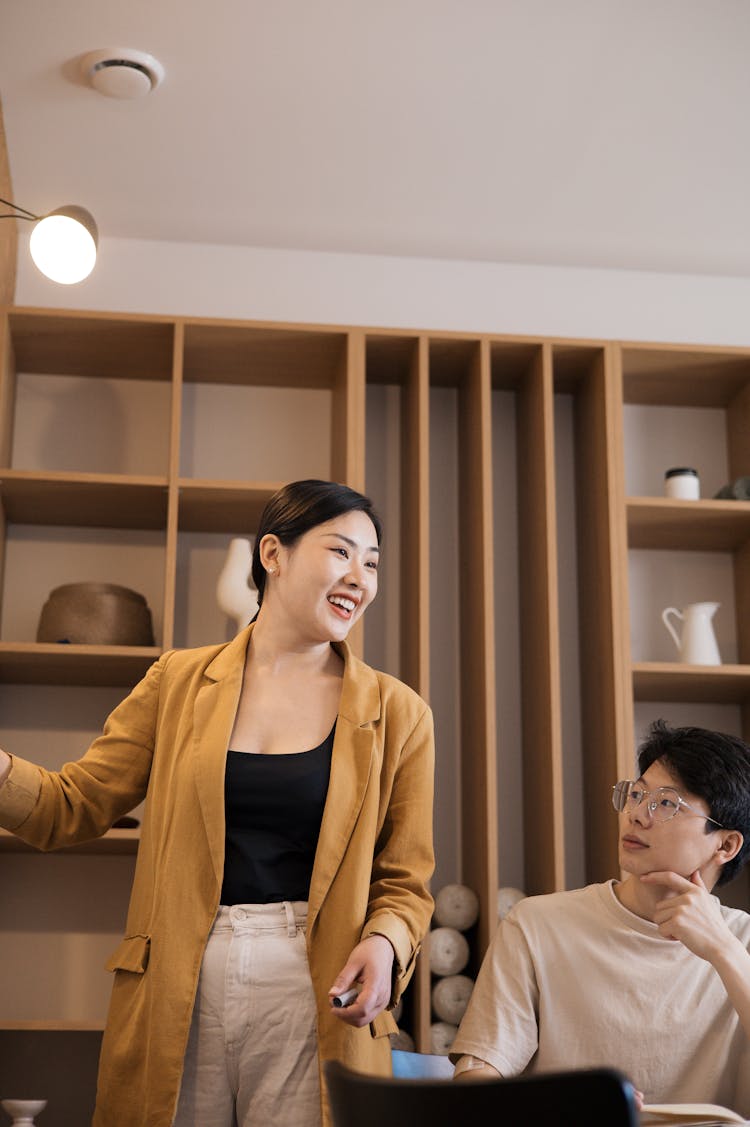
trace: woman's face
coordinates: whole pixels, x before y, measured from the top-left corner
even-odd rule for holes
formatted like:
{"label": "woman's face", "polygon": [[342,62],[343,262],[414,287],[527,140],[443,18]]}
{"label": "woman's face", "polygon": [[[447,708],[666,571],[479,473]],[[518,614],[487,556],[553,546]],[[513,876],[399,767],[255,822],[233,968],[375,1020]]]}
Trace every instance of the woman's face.
{"label": "woman's face", "polygon": [[334,518],[311,529],[290,547],[278,545],[271,567],[277,566],[277,573],[270,576],[273,602],[306,637],[314,641],[332,641],[345,639],[353,625],[361,617],[377,593],[377,571],[379,556],[377,537],[372,521],[363,511],[355,510]]}

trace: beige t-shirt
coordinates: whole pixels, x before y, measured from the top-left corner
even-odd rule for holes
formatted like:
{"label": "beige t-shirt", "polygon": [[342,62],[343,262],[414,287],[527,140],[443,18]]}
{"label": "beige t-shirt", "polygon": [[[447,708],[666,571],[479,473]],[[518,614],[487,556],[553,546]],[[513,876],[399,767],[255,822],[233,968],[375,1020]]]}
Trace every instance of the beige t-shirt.
{"label": "beige t-shirt", "polygon": [[[722,1104],[750,1117],[750,1045],[716,970],[680,943],[659,937],[656,925],[633,914],[618,902],[610,882],[568,892],[528,898],[519,902],[499,926],[484,961],[467,1010],[450,1052],[453,1060],[468,1053],[490,1064],[503,1076],[590,1067],[615,1067],[626,1074],[648,1103],[693,1102]],[[732,932],[750,949],[750,914],[722,906],[722,912]]]}

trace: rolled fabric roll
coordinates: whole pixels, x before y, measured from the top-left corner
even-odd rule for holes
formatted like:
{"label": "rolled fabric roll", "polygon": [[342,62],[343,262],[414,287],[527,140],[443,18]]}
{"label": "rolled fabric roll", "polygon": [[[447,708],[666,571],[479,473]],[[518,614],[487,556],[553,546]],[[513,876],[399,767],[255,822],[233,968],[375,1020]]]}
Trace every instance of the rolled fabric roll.
{"label": "rolled fabric roll", "polygon": [[455,1024],[440,1021],[432,1024],[430,1028],[430,1043],[432,1053],[440,1055],[448,1055],[449,1052],[458,1030]]}
{"label": "rolled fabric roll", "polygon": [[468,976],[458,974],[440,978],[434,985],[431,993],[432,1007],[435,1015],[441,1020],[455,1025],[459,1024],[465,1013],[474,985],[474,980]]}
{"label": "rolled fabric roll", "polygon": [[465,931],[475,923],[479,914],[479,901],[475,892],[466,885],[455,883],[444,886],[437,894],[435,900],[434,920],[438,925],[456,928],[460,931]]}
{"label": "rolled fabric roll", "polygon": [[429,962],[432,973],[441,976],[458,974],[468,964],[470,952],[467,940],[457,929],[448,927],[438,927],[430,932],[429,939]]}
{"label": "rolled fabric roll", "polygon": [[526,894],[521,890],[513,887],[499,887],[497,901],[497,916],[498,920],[502,920],[516,903],[525,897]]}

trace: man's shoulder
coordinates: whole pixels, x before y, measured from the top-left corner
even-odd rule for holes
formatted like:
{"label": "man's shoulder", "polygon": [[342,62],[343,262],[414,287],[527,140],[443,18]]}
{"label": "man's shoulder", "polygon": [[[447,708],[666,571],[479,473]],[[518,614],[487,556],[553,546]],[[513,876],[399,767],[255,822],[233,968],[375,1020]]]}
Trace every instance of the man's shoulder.
{"label": "man's shoulder", "polygon": [[746,946],[750,947],[750,915],[747,911],[721,903],[720,905],[722,914],[726,923],[734,934],[741,939]]}
{"label": "man's shoulder", "polygon": [[508,921],[516,922],[523,926],[543,924],[555,927],[561,919],[566,919],[578,915],[586,915],[599,912],[604,898],[609,894],[609,883],[588,885],[575,889],[525,897],[516,903],[507,917]]}

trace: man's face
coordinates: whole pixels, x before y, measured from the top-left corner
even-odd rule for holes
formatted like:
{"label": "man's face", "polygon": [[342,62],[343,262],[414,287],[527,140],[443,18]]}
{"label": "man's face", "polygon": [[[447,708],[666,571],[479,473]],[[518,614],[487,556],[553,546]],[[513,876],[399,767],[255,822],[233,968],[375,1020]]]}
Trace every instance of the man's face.
{"label": "man's face", "polygon": [[[648,808],[648,794],[637,807],[623,811],[619,816],[619,859],[621,868],[627,873],[637,876],[650,872],[672,871],[689,879],[694,871],[702,871],[715,855],[721,841],[720,831],[696,813],[710,814],[706,802],[687,791],[680,779],[670,773],[661,761],[655,761],[638,781],[640,789],[653,791],[660,787],[672,787],[692,809],[679,808],[674,817],[662,822],[655,820]],[[705,833],[707,825],[713,832]]]}

